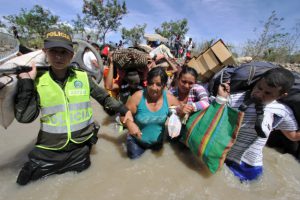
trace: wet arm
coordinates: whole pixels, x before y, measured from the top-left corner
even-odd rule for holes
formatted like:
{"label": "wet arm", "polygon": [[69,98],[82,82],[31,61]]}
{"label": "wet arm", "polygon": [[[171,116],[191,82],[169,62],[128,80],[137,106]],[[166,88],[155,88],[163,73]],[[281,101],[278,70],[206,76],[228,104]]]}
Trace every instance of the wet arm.
{"label": "wet arm", "polygon": [[120,112],[121,116],[124,116],[128,110],[121,102],[116,100],[115,98],[111,97],[105,89],[100,87],[89,77],[89,81],[91,90],[91,95],[97,102],[103,106],[105,110],[112,110],[116,113]]}
{"label": "wet arm", "polygon": [[[138,91],[131,96],[126,103],[126,107],[131,111],[131,113],[135,114],[137,110],[137,106],[141,98],[141,91]],[[142,134],[139,128],[136,123],[132,120],[128,120],[124,121],[124,117],[121,117],[122,122],[123,122],[128,129],[129,133],[130,134],[138,138],[141,138],[141,134]]]}

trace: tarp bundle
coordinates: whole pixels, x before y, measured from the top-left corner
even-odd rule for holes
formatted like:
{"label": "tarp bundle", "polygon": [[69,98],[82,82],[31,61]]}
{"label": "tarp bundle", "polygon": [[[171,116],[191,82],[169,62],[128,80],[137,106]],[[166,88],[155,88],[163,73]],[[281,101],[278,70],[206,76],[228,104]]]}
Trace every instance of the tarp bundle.
{"label": "tarp bundle", "polygon": [[8,61],[1,65],[0,66],[0,122],[0,126],[2,126],[6,128],[13,122],[14,118],[14,98],[17,91],[17,80],[16,75],[12,74],[9,74],[5,75],[5,71],[9,71],[9,70],[14,68],[17,66],[30,66],[33,61],[36,63],[37,67],[41,66],[45,66],[48,65],[46,61],[46,58],[44,53],[41,49],[37,51],[33,52],[16,57]]}
{"label": "tarp bundle", "polygon": [[16,75],[12,75],[10,76],[6,76],[0,77],[0,125],[4,127],[5,129],[13,122],[14,118],[14,97],[17,91],[17,80]]}

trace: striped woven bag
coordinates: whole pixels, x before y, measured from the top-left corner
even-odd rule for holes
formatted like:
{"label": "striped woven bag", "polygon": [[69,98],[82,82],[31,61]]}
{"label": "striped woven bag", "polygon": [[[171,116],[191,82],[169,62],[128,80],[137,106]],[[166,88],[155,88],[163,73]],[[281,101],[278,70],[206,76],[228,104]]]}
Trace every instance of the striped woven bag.
{"label": "striped woven bag", "polygon": [[229,150],[234,143],[236,139],[243,117],[244,113],[231,108],[226,105],[222,105],[215,102],[213,102],[208,108],[202,111],[197,112],[191,115],[187,122],[186,127],[187,131],[183,135],[182,139],[187,146],[189,147],[193,154],[200,158],[212,173],[216,173],[217,170],[221,168],[223,164],[227,154]]}

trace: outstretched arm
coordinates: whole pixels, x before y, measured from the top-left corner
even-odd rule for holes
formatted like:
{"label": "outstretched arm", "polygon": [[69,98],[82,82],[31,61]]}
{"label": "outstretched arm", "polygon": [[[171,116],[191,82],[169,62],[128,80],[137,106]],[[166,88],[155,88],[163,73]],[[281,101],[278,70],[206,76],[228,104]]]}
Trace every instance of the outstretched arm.
{"label": "outstretched arm", "polygon": [[[126,120],[125,118],[121,117],[121,121],[127,126],[130,136],[131,135],[140,139],[142,136],[142,135],[141,131],[137,125],[134,121],[135,120],[129,120],[131,119]],[[126,107],[130,110],[133,115],[135,114],[137,110],[137,106],[142,96],[142,92],[141,91],[137,91],[129,98],[126,104]]]}

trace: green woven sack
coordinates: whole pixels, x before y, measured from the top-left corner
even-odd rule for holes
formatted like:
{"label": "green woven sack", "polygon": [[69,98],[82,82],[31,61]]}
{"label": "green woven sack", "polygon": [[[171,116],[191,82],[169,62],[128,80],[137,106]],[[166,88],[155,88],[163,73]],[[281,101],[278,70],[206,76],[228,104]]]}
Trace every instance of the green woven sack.
{"label": "green woven sack", "polygon": [[214,102],[205,110],[197,112],[190,116],[188,120],[186,125],[187,131],[184,133],[182,138],[185,144],[189,147],[193,154],[200,158],[209,169],[212,173],[216,173],[217,170],[221,168],[223,164],[226,157],[227,153],[235,141],[243,118],[243,113],[236,110],[225,105],[222,105]]}

